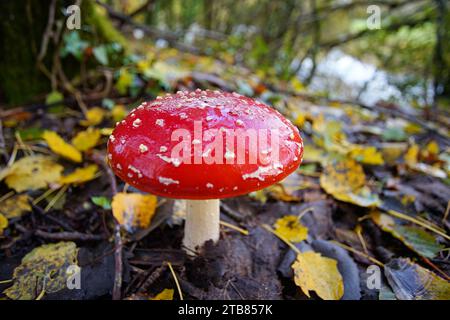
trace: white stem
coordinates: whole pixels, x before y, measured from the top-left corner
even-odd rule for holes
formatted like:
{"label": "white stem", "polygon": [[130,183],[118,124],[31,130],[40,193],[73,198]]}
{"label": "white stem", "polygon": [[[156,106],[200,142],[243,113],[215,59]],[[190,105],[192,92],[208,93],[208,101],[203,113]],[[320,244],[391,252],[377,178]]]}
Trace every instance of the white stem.
{"label": "white stem", "polygon": [[211,240],[215,242],[219,239],[220,223],[220,200],[216,199],[212,199],[210,200],[187,200],[186,203],[187,209],[186,213],[185,230],[183,244],[186,249],[188,254],[193,254],[199,250],[203,246],[206,241]]}

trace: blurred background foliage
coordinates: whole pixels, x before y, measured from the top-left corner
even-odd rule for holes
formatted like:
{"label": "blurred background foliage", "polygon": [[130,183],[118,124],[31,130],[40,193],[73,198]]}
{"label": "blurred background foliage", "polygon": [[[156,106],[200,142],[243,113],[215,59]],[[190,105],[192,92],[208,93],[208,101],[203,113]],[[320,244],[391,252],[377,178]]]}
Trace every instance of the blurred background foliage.
{"label": "blurred background foliage", "polygon": [[[0,64],[3,70],[0,80],[2,100],[14,104],[26,102],[51,87],[55,91],[55,84],[44,80],[45,76],[55,83],[54,58],[50,52],[55,49],[59,52],[62,68],[69,78],[85,74],[94,64],[113,69],[134,59],[132,53],[142,51],[142,41],[158,48],[173,47],[186,52],[214,57],[232,65],[245,66],[262,78],[289,81],[295,79],[297,88],[325,96],[353,99],[372,105],[381,100],[416,107],[447,107],[450,93],[450,8],[447,0],[286,0],[282,1],[264,0],[97,0],[76,1],[81,7],[82,29],[71,33],[60,25],[54,28],[48,45],[43,49],[43,40],[51,13],[48,8],[55,7],[53,20],[64,19],[64,8],[74,2],[65,0],[3,1],[0,8],[3,16],[0,41],[4,52]],[[381,14],[381,28],[373,30],[368,27],[367,20],[373,12],[368,12],[369,5],[377,5]],[[129,35],[126,40],[118,29]],[[34,67],[36,54],[38,58],[37,68]],[[77,60],[82,66],[73,65]]]}

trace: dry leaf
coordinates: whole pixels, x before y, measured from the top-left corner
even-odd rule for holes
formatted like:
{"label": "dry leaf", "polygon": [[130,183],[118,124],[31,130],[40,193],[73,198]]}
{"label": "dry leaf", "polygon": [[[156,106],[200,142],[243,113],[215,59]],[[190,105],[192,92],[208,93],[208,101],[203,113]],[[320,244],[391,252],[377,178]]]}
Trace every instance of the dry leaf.
{"label": "dry leaf", "polygon": [[35,299],[44,289],[46,293],[52,293],[67,288],[67,280],[68,276],[67,271],[69,266],[77,265],[77,261],[78,249],[75,243],[71,242],[61,242],[52,244],[46,244],[34,249],[23,258],[21,264],[14,269],[13,278],[14,284],[3,292],[11,299],[18,300],[28,300]]}
{"label": "dry leaf", "polygon": [[338,200],[355,204],[364,207],[370,207],[379,205],[380,202],[376,194],[372,194],[369,188],[365,185],[366,183],[365,174],[362,167],[358,163],[351,159],[345,159],[338,161],[334,161],[326,166],[320,177],[320,185],[326,192]]}
{"label": "dry leaf", "polygon": [[96,146],[100,138],[101,134],[99,129],[93,128],[88,128],[87,130],[79,132],[72,140],[72,143],[76,149],[83,152],[91,149]]}
{"label": "dry leaf", "polygon": [[149,226],[154,215],[157,203],[157,197],[153,195],[145,195],[137,193],[118,193],[113,197],[112,204],[112,208],[113,214],[119,223],[121,225],[129,232],[134,232],[136,228],[144,229]]}
{"label": "dry leaf", "polygon": [[61,177],[61,172],[64,170],[62,166],[54,162],[50,157],[42,156],[28,156],[30,157],[25,157],[15,162],[11,167],[4,169],[5,170],[0,176],[4,176],[6,184],[17,192],[21,192],[25,190],[35,190],[47,187],[50,183],[58,183]]}
{"label": "dry leaf", "polygon": [[76,148],[70,144],[64,141],[57,133],[50,131],[46,131],[43,133],[43,137],[47,143],[50,149],[55,153],[75,162],[82,162],[82,156],[80,152]]}
{"label": "dry leaf", "polygon": [[297,260],[293,263],[292,267],[294,271],[294,278],[295,282],[308,297],[310,297],[309,291],[315,291],[319,297],[325,300],[338,300],[343,296],[344,288],[343,279],[337,268],[337,261],[333,259],[321,256],[320,254],[312,251],[297,254]]}
{"label": "dry leaf", "polygon": [[102,122],[106,114],[106,110],[103,109],[99,107],[95,107],[90,109],[86,112],[86,119],[80,121],[80,125],[88,127],[89,126],[94,126]]}
{"label": "dry leaf", "polygon": [[291,242],[300,242],[306,239],[308,234],[308,228],[301,224],[297,216],[293,215],[287,215],[277,220],[274,225],[274,229],[275,233],[286,239]]}
{"label": "dry leaf", "polygon": [[172,289],[165,289],[159,293],[154,297],[149,300],[173,300],[174,290]]}
{"label": "dry leaf", "polygon": [[8,220],[4,215],[0,213],[0,234],[1,236],[3,234],[3,230],[7,228],[8,226]]}
{"label": "dry leaf", "polygon": [[20,195],[16,195],[5,200],[0,203],[0,211],[5,217],[9,219],[16,218],[22,216],[25,212],[30,212],[32,208],[29,203],[29,196],[26,194],[22,194]]}
{"label": "dry leaf", "polygon": [[82,168],[78,168],[73,172],[61,178],[61,181],[60,179],[61,184],[80,184],[91,180],[94,179],[98,170],[98,166],[94,164],[92,164]]}
{"label": "dry leaf", "polygon": [[391,260],[387,265],[386,263],[384,270],[388,281],[398,299],[403,300],[450,300],[450,283],[447,281],[439,277],[430,271],[412,262],[408,259],[400,258]]}

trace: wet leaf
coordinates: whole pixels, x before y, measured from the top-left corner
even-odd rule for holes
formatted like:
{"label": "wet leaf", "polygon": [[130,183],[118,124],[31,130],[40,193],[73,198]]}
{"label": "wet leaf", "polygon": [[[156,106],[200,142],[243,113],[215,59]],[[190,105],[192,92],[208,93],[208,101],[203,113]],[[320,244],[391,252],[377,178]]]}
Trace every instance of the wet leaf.
{"label": "wet leaf", "polygon": [[91,197],[91,201],[96,205],[106,210],[110,210],[111,208],[111,201],[109,198],[102,196],[93,196],[95,197]]}
{"label": "wet leaf", "polygon": [[144,229],[149,226],[154,215],[157,203],[157,198],[153,195],[145,195],[137,193],[118,193],[113,198],[111,207],[112,206],[113,215],[124,229],[131,233],[138,229]]}
{"label": "wet leaf", "polygon": [[396,223],[395,219],[388,215],[378,212],[371,213],[372,220],[383,230],[392,234],[396,238],[403,242],[406,246],[420,255],[430,259],[435,257],[445,246],[438,244],[436,238],[431,234],[421,228],[414,226],[403,225]]}
{"label": "wet leaf", "polygon": [[81,184],[91,180],[94,179],[98,170],[98,166],[94,164],[92,164],[82,168],[78,168],[73,172],[61,178],[61,181],[60,179],[61,184]]}
{"label": "wet leaf", "polygon": [[16,195],[5,200],[0,203],[0,211],[7,219],[17,218],[21,216],[26,212],[30,212],[32,208],[29,203],[29,196],[26,194],[19,194],[21,195]]}
{"label": "wet leaf", "polygon": [[391,261],[387,264],[385,266],[384,272],[390,285],[398,299],[403,300],[450,300],[450,283],[447,281],[439,277],[430,271],[412,262],[409,259],[399,258]]}
{"label": "wet leaf", "polygon": [[307,251],[297,255],[297,260],[293,263],[292,267],[294,271],[294,278],[296,285],[300,287],[304,294],[310,297],[309,291],[315,291],[319,297],[325,300],[338,300],[343,296],[344,290],[344,286],[342,277],[338,270],[336,260],[321,256],[320,254],[312,251]]}
{"label": "wet leaf", "polygon": [[69,266],[73,265],[77,265],[77,259],[78,249],[75,243],[71,242],[61,242],[52,244],[46,244],[34,249],[26,255],[19,266],[14,269],[13,278],[13,285],[3,292],[11,299],[18,300],[28,300],[35,299],[44,289],[46,293],[57,292],[67,287],[67,280],[68,276],[67,271]]}
{"label": "wet leaf", "polygon": [[172,289],[165,289],[159,293],[154,297],[149,300],[173,300],[174,290]]}
{"label": "wet leaf", "polygon": [[49,131],[45,131],[43,134],[43,138],[47,143],[49,147],[54,153],[66,158],[75,162],[82,162],[82,156],[80,152],[76,148],[70,144],[66,142],[55,132]]}
{"label": "wet leaf", "polygon": [[62,166],[54,162],[50,157],[42,156],[28,156],[30,157],[25,157],[17,161],[10,167],[5,169],[0,173],[0,177],[5,179],[6,184],[17,192],[21,192],[27,190],[35,190],[48,187],[49,184],[55,183],[59,183],[63,169]]}
{"label": "wet leaf", "polygon": [[338,200],[355,204],[364,207],[370,207],[377,206],[380,202],[377,195],[372,193],[366,185],[366,181],[365,174],[362,167],[352,159],[345,159],[344,160],[334,161],[326,166],[320,177],[320,185],[326,192]]}
{"label": "wet leaf", "polygon": [[101,136],[100,130],[95,128],[88,128],[87,130],[79,132],[72,140],[72,143],[74,147],[80,151],[84,152],[89,150],[96,146]]}
{"label": "wet leaf", "polygon": [[94,108],[89,109],[85,115],[86,119],[80,121],[80,125],[88,127],[89,126],[94,126],[100,124],[103,120],[106,114],[106,110],[102,108],[98,107],[94,107]]}
{"label": "wet leaf", "polygon": [[3,230],[7,228],[8,226],[8,220],[4,215],[0,213],[0,234],[1,236],[3,234]]}
{"label": "wet leaf", "polygon": [[274,229],[275,233],[279,235],[292,242],[300,242],[306,239],[308,234],[308,228],[301,224],[297,216],[293,215],[287,215],[277,220],[274,225]]}

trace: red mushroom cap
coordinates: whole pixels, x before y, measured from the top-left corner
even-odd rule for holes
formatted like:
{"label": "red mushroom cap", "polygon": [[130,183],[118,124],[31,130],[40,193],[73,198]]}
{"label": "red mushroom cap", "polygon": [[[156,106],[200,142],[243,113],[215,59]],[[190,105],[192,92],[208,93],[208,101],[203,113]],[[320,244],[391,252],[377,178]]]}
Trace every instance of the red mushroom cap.
{"label": "red mushroom cap", "polygon": [[267,187],[281,180],[298,168],[302,160],[303,144],[298,129],[277,111],[262,103],[236,93],[202,90],[198,89],[194,92],[180,92],[159,97],[152,102],[145,102],[135,109],[116,126],[108,142],[108,158],[111,167],[120,178],[136,188],[153,194],[171,198],[194,199],[217,199],[237,196]]}

